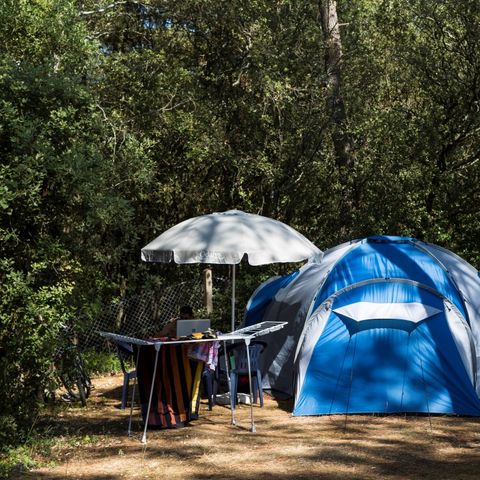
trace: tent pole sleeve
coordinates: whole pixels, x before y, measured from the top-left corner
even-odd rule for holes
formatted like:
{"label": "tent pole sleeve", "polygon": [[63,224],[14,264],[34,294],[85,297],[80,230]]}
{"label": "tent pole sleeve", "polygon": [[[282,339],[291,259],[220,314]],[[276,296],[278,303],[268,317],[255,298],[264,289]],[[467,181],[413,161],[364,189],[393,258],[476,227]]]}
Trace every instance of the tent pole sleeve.
{"label": "tent pole sleeve", "polygon": [[424,388],[424,392],[426,400],[427,410],[429,419],[430,427],[430,432],[432,432],[432,425],[430,412],[428,395],[427,386],[425,379],[424,371],[423,366],[423,361],[421,356],[419,357],[420,361],[422,375],[422,379]]}
{"label": "tent pole sleeve", "polygon": [[352,359],[352,364],[350,374],[350,380],[348,393],[346,409],[345,417],[344,432],[345,432],[347,428],[348,412],[350,400],[351,390],[353,380],[354,368],[354,364],[356,351],[357,341],[357,336],[355,336],[354,343]]}

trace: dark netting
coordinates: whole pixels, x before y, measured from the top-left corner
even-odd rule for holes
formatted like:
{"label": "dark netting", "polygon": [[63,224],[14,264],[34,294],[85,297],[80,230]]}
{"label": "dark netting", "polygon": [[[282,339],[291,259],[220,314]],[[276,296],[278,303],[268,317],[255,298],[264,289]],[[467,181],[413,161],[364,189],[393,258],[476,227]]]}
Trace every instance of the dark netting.
{"label": "dark netting", "polygon": [[[99,335],[98,331],[106,331],[139,338],[151,336],[160,330],[167,321],[178,316],[179,310],[182,305],[190,305],[196,313],[204,308],[204,290],[202,281],[198,280],[171,285],[154,292],[149,292],[127,298],[104,305],[99,314],[92,319],[83,314],[76,320],[76,335],[79,348],[83,351],[88,350],[104,350],[108,348],[105,340]],[[225,283],[225,280],[216,278],[215,282]]]}

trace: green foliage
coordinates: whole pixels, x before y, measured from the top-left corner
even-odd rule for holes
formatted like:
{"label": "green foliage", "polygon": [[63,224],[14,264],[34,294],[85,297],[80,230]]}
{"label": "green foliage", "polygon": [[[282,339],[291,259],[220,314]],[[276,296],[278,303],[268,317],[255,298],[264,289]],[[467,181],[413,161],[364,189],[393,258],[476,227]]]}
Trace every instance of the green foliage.
{"label": "green foliage", "polygon": [[60,280],[55,284],[41,286],[42,278],[48,270],[41,264],[33,264],[31,273],[26,274],[12,269],[12,262],[2,261],[0,265],[0,275],[2,279],[0,286],[0,372],[0,388],[3,394],[4,405],[0,414],[1,422],[6,428],[1,431],[5,441],[14,441],[17,436],[22,436],[30,427],[43,398],[43,393],[50,385],[50,374],[54,350],[56,346],[57,328],[60,323],[66,321],[70,313],[65,301],[71,294],[73,286],[65,279]]}
{"label": "green foliage", "polygon": [[[104,301],[202,274],[202,267],[151,266],[140,262],[139,250],[157,234],[188,217],[235,207],[286,221],[324,249],[351,238],[374,234],[412,235],[450,248],[478,266],[480,262],[479,174],[480,106],[480,8],[477,1],[371,0],[337,2],[342,48],[340,93],[346,109],[346,132],[353,145],[351,170],[344,172],[335,160],[334,123],[326,104],[328,75],[318,2],[186,0],[111,2],[60,0],[5,0],[0,3],[0,368],[0,386],[6,393],[7,407],[0,413],[6,440],[24,437],[39,405],[38,395],[49,383],[51,358],[59,324],[73,320],[79,310],[93,319]],[[237,277],[237,319],[259,281],[297,266],[241,267]],[[229,329],[230,291],[216,291],[214,319],[219,328]],[[89,360],[95,372],[102,361],[113,369],[112,358]],[[346,199],[352,220],[344,226],[341,214]],[[214,274],[228,275],[228,268],[215,267]]]}
{"label": "green foliage", "polygon": [[[38,456],[47,456],[51,455],[52,448],[58,442],[52,437],[52,432],[48,427],[41,429],[41,433],[34,432],[32,428],[27,439],[22,445],[18,445],[14,447],[5,447],[0,450],[0,479],[7,478],[22,478],[22,474],[26,473],[30,469],[40,466],[38,460]],[[6,427],[5,423],[0,423],[0,427]],[[8,446],[8,441],[3,444]]]}
{"label": "green foliage", "polygon": [[117,353],[102,352],[92,351],[88,351],[81,354],[85,364],[86,370],[92,374],[96,375],[109,374],[114,373],[121,372],[121,367],[119,359]]}
{"label": "green foliage", "polygon": [[477,111],[480,99],[477,80],[479,71],[478,37],[480,33],[479,2],[468,1],[461,5],[456,2],[366,0],[342,5],[342,17],[347,25],[343,30],[345,95],[357,150],[356,176],[356,226],[354,236],[376,233],[385,233],[410,235],[447,246],[474,262],[478,262],[478,235],[472,231],[478,229],[478,214],[473,201],[477,197],[479,125]]}
{"label": "green foliage", "polygon": [[[5,452],[0,452],[0,479],[5,479],[12,478],[12,474],[18,475],[27,471],[31,468],[35,467],[35,462],[32,457],[30,448],[25,446],[20,446],[14,449],[9,449]],[[0,423],[1,427],[4,423]]]}
{"label": "green foliage", "polygon": [[80,240],[79,229],[84,220],[82,192],[90,188],[89,181],[99,178],[90,176],[89,167],[97,154],[90,144],[99,127],[92,121],[93,106],[81,76],[88,67],[86,60],[93,51],[87,44],[82,24],[75,20],[71,2],[7,2],[0,5],[0,41],[5,47],[0,58],[0,191],[5,193],[0,204],[0,384],[4,401],[0,414],[5,428],[2,433],[9,432],[2,446],[25,437],[43,401],[43,391],[51,385],[52,360],[59,324],[68,322],[74,313],[73,293],[84,271],[81,266],[82,258],[72,246]]}

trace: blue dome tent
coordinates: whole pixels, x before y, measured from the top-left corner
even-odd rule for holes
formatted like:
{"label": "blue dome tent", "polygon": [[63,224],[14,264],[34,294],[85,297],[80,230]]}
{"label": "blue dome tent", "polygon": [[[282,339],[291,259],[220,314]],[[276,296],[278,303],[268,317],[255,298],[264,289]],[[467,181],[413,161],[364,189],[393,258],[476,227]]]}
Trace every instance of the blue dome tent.
{"label": "blue dome tent", "polygon": [[269,334],[263,367],[264,387],[295,396],[293,415],[315,415],[345,413],[386,413],[401,412],[480,415],[478,355],[480,351],[480,281],[477,270],[453,253],[440,247],[407,237],[370,237],[344,244],[327,251],[320,264],[309,263],[293,274],[274,278],[259,286],[250,299],[245,316],[245,327],[264,320],[287,321],[288,325],[280,331]]}

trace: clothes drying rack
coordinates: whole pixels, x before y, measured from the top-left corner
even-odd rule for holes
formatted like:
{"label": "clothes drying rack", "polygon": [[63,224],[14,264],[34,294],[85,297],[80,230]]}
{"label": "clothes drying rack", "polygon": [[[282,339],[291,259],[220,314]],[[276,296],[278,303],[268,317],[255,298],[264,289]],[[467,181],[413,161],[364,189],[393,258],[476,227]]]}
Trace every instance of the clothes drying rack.
{"label": "clothes drying rack", "polygon": [[[174,340],[162,341],[154,339],[142,339],[103,331],[97,332],[103,337],[116,343],[121,342],[137,346],[137,355],[136,364],[138,364],[139,353],[141,346],[154,346],[155,350],[155,357],[152,381],[147,409],[145,416],[145,423],[141,442],[146,444],[147,440],[148,420],[151,408],[153,394],[159,355],[160,350],[163,345],[171,345],[201,343],[218,341],[223,343],[225,352],[226,352],[226,343],[232,341],[244,341],[247,354],[250,400],[250,416],[251,420],[250,431],[256,433],[256,428],[254,420],[252,394],[252,380],[250,364],[249,346],[252,340],[256,338],[281,329],[288,323],[286,322],[264,321],[257,324],[239,329],[227,334],[221,334],[214,338]],[[133,401],[137,379],[135,377],[135,382],[133,387],[128,429],[128,435],[131,435],[131,431],[133,411]],[[231,409],[231,424],[236,426],[235,409]],[[228,359],[225,353],[225,365],[228,379],[229,379]]]}

